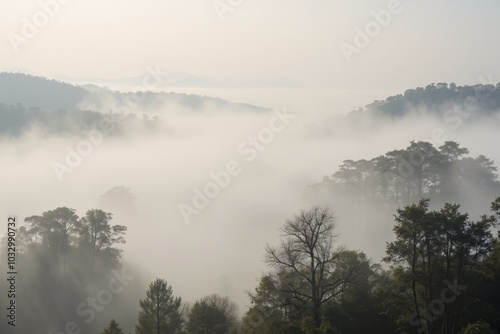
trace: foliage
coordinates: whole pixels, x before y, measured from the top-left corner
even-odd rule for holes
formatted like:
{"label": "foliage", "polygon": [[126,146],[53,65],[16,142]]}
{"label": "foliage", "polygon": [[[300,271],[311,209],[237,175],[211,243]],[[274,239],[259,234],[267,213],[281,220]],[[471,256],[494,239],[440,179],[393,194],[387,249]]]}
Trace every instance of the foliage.
{"label": "foliage", "polygon": [[314,186],[311,190],[326,187],[360,205],[374,204],[392,208],[410,204],[425,197],[444,202],[458,202],[463,201],[462,194],[467,194],[467,202],[476,203],[477,199],[500,193],[500,184],[497,180],[497,170],[492,161],[481,154],[477,158],[467,157],[468,149],[462,147],[456,142],[448,141],[438,148],[427,142],[421,141],[412,141],[408,147],[388,152],[384,155],[368,160],[345,160],[334,174],[324,177],[322,183]]}
{"label": "foliage", "polygon": [[183,322],[182,313],[180,308],[181,304],[181,298],[173,295],[172,287],[168,285],[166,281],[158,278],[150,284],[145,298],[139,301],[141,310],[139,314],[138,323],[136,326],[136,334],[148,334],[152,333],[163,334],[169,334],[180,333]]}
{"label": "foliage", "polygon": [[[107,239],[95,257],[90,256],[87,247],[81,241],[85,239],[85,233],[81,227],[86,217],[79,217],[74,209],[64,207],[60,207],[35,216],[26,217],[24,223],[19,222],[19,228],[16,240],[16,246],[19,269],[22,274],[17,282],[19,291],[23,293],[18,295],[18,314],[27,320],[19,324],[21,331],[26,333],[39,332],[59,332],[64,324],[60,324],[60,319],[69,319],[74,318],[77,307],[85,306],[81,310],[87,310],[86,300],[97,293],[92,287],[108,287],[110,281],[114,279],[113,269],[121,273],[120,252],[116,245],[124,242],[125,227],[120,225],[110,225],[111,214],[102,212],[102,216],[109,218],[105,221],[99,221],[99,225],[111,235],[113,230],[119,234],[119,238],[114,237],[104,238],[107,232],[103,232],[101,240]],[[82,321],[79,325],[81,330],[85,332],[99,332],[102,324],[92,321],[87,323]],[[113,296],[114,300],[120,300],[120,296]],[[2,251],[8,248],[2,243]],[[106,308],[111,312],[113,306]],[[44,321],[39,320],[42,313]],[[7,279],[2,275],[2,281]],[[116,251],[110,253],[111,248]]]}
{"label": "foliage", "polygon": [[229,328],[229,323],[227,318],[223,311],[203,300],[195,303],[191,310],[187,324],[187,333],[192,334],[226,334]]}
{"label": "foliage", "polygon": [[227,326],[230,332],[237,332],[239,324],[238,317],[238,306],[227,297],[222,297],[217,294],[211,294],[201,299],[201,302],[204,302],[210,306],[215,308],[221,312],[225,317],[227,324]]}
{"label": "foliage", "polygon": [[413,204],[397,210],[395,230],[396,240],[387,244],[387,256],[384,261],[391,263],[395,280],[402,282],[399,294],[400,303],[408,310],[407,316],[410,321],[420,332],[431,333],[440,329],[442,333],[454,333],[464,319],[463,314],[474,305],[476,291],[467,287],[475,282],[477,270],[490,251],[494,242],[490,231],[493,221],[484,215],[479,222],[468,221],[468,215],[459,213],[459,204],[447,204],[439,211],[428,211],[429,199],[423,199],[417,204]]}
{"label": "foliage", "polygon": [[500,84],[479,84],[472,86],[458,86],[454,83],[439,83],[435,84],[433,83],[424,87],[420,87],[406,90],[403,94],[392,96],[382,101],[375,101],[367,106],[363,112],[374,114],[378,116],[386,116],[395,118],[402,117],[415,108],[419,108],[427,110],[432,113],[438,113],[442,110],[451,105],[456,105],[465,106],[469,105],[471,100],[477,104],[477,112],[487,115],[496,112],[500,105]]}

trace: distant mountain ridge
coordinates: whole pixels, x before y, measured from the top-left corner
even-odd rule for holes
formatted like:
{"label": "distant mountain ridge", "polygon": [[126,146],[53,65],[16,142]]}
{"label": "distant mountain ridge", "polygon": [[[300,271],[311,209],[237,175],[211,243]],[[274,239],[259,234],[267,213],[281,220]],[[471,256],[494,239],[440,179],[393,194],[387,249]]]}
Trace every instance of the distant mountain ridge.
{"label": "distant mountain ridge", "polygon": [[34,130],[48,134],[70,134],[86,132],[97,128],[102,121],[108,121],[117,124],[113,134],[121,134],[131,128],[140,129],[150,133],[163,127],[159,115],[168,120],[168,111],[180,107],[189,111],[200,111],[208,107],[229,110],[233,112],[266,112],[270,109],[248,104],[230,102],[223,99],[190,94],[157,92],[125,93],[115,91],[92,84],[79,86],[22,73],[10,73],[2,72],[0,76],[0,136],[17,137]]}
{"label": "distant mountain ridge", "polygon": [[[142,114],[147,114],[145,120],[154,116],[168,116],[169,111],[179,107],[194,111],[200,111],[209,107],[216,110],[223,109],[234,111],[266,112],[270,109],[248,104],[230,102],[219,98],[191,94],[168,92],[119,92],[94,84],[87,84],[80,86],[28,74],[1,72],[0,77],[0,134],[8,133],[18,135],[25,131],[29,131],[29,127],[35,124],[57,132],[76,127],[92,127],[94,123],[85,120],[92,119],[99,119],[112,112],[120,122],[124,122],[124,115],[131,113],[142,118]],[[471,119],[479,119],[493,115],[500,115],[500,84],[466,86],[458,86],[454,84],[439,83],[407,90],[402,94],[391,96],[381,101],[375,101],[363,108],[350,112],[344,119],[351,123],[366,116],[370,127],[374,119],[384,122],[388,118],[402,118],[417,111],[437,115],[444,115],[457,106],[472,115]],[[328,133],[329,129],[339,125],[337,114],[323,121],[321,131]],[[60,122],[59,117],[65,120]]]}
{"label": "distant mountain ridge", "polygon": [[458,86],[455,84],[440,83],[436,84],[432,83],[423,88],[408,89],[404,93],[389,97],[381,101],[375,101],[365,107],[351,112],[354,115],[366,113],[378,116],[388,116],[392,118],[402,117],[417,109],[422,109],[430,113],[438,114],[444,112],[447,107],[454,106],[462,106],[465,111],[470,112],[478,116],[482,116],[492,114],[500,111],[500,83],[494,84],[479,84],[471,86]]}
{"label": "distant mountain ridge", "polygon": [[62,109],[69,110],[76,109],[79,103],[87,98],[90,92],[82,88],[54,80],[50,80],[21,73],[8,73],[4,72],[0,74],[0,102],[10,105],[15,105],[20,104],[26,107],[37,107],[47,110],[57,110]]}
{"label": "distant mountain ridge", "polygon": [[50,111],[64,110],[89,109],[88,105],[98,108],[103,107],[102,101],[114,100],[116,107],[127,106],[130,112],[135,107],[138,111],[155,107],[161,107],[167,102],[173,102],[183,107],[194,109],[199,109],[208,104],[232,109],[236,111],[245,110],[259,112],[269,110],[255,105],[235,103],[218,98],[183,93],[149,92],[144,92],[144,96],[134,96],[135,93],[124,93],[112,90],[92,84],[78,86],[67,83],[27,74],[2,72],[0,76],[0,102],[10,106],[19,104],[27,108],[35,107]]}

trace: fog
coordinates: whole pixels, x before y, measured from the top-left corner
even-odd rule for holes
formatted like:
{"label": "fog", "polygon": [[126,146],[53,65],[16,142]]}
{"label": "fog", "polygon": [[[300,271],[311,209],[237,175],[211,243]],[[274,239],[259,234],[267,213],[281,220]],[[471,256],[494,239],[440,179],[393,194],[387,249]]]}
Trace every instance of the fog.
{"label": "fog", "polygon": [[[26,217],[64,206],[75,209],[78,215],[83,216],[87,209],[101,207],[114,214],[113,224],[122,224],[128,227],[123,258],[134,266],[141,267],[147,282],[156,277],[166,277],[176,293],[190,303],[212,292],[229,297],[240,305],[240,313],[244,313],[249,302],[245,292],[254,289],[261,274],[267,270],[262,260],[266,243],[275,244],[279,241],[279,227],[298,210],[312,204],[303,195],[305,188],[334,173],[344,159],[369,159],[408,145],[411,140],[431,141],[436,147],[442,144],[433,137],[433,129],[441,128],[447,140],[453,140],[470,149],[470,156],[485,155],[499,164],[500,154],[495,144],[500,141],[498,116],[481,120],[464,119],[460,124],[416,110],[414,114],[397,120],[377,120],[367,116],[353,122],[345,116],[348,97],[338,104],[326,99],[322,105],[305,108],[308,99],[299,100],[291,105],[264,105],[275,110],[259,113],[216,109],[208,107],[196,112],[167,106],[148,112],[159,115],[163,126],[154,132],[131,128],[119,136],[104,134],[101,142],[70,172],[58,176],[52,167],[55,161],[65,164],[68,146],[76,150],[88,134],[43,137],[34,130],[18,138],[4,138],[0,143],[2,202],[0,216],[4,217],[10,214]],[[376,235],[370,220],[353,219],[348,213],[361,208],[337,207],[337,203],[326,198],[325,202],[337,213],[339,244],[345,244],[348,248],[363,251],[377,263],[385,253],[385,241],[391,240],[393,222],[390,215],[384,225],[376,225]],[[223,171],[231,161],[236,161],[240,174],[231,175],[227,185],[202,209],[185,219],[180,209],[182,203],[192,207],[196,189],[202,190],[212,180],[210,173]],[[119,201],[107,207],[100,197],[115,186],[126,186],[135,197],[135,207]],[[260,142],[261,150],[250,150],[249,137],[256,137],[277,118],[276,113],[293,115],[285,121],[275,121],[281,131],[274,131],[271,139],[266,135],[266,143]],[[487,201],[478,211],[489,209]],[[312,94],[306,90],[300,96]],[[230,95],[236,92],[219,92]],[[260,96],[263,102],[268,96]]]}
{"label": "fog", "polygon": [[[482,214],[491,214],[490,203],[500,195],[498,172],[500,165],[500,85],[500,44],[491,42],[500,28],[499,1],[420,2],[407,0],[353,1],[176,0],[106,1],[41,0],[37,1],[0,1],[0,51],[0,193],[0,257],[8,258],[9,241],[5,221],[7,216],[17,215],[18,328],[0,322],[0,333],[12,329],[21,333],[79,334],[64,326],[74,320],[84,334],[100,333],[114,317],[127,334],[139,323],[140,302],[153,279],[165,279],[182,302],[184,321],[189,319],[189,305],[214,292],[237,303],[240,320],[251,308],[248,292],[255,291],[264,274],[277,271],[265,266],[265,245],[280,245],[280,227],[298,211],[317,205],[330,207],[336,219],[336,245],[362,252],[385,269],[386,243],[395,239],[393,228],[396,209],[429,196],[431,210],[440,210],[446,201],[457,201],[473,222]],[[408,288],[395,271],[377,272],[357,253],[364,275],[348,294],[358,296],[346,303],[335,296],[326,297],[324,306],[298,298],[296,313],[288,312],[288,291],[279,291],[286,305],[271,305],[279,313],[282,332],[368,332],[364,329],[346,330],[354,321],[369,327],[376,322],[380,332],[423,330],[400,320],[432,302],[443,287],[441,278],[452,279],[447,268],[446,277],[430,274],[429,285],[417,287],[426,293],[403,313],[386,290]],[[445,305],[443,319],[461,326],[479,320],[477,313],[456,321],[459,308],[499,311],[499,303],[467,304],[478,297],[468,292],[453,305]],[[425,141],[434,149],[453,141],[466,150],[418,151],[428,169],[403,177],[400,166]],[[87,322],[77,309],[82,302],[113,289],[118,276],[125,290],[112,294],[108,306]],[[5,309],[13,299],[4,298],[9,276],[6,261],[0,265],[0,308]],[[485,275],[459,284],[497,286]],[[336,259],[328,278],[320,283],[336,279],[338,264]],[[469,263],[498,268],[483,261],[482,254]],[[485,232],[480,240],[490,247],[494,238]],[[484,289],[477,294],[499,296],[500,291]],[[99,247],[94,233],[99,222],[102,234]],[[458,251],[456,275],[464,278]],[[495,316],[480,318],[500,328]],[[386,313],[388,327],[376,318]],[[242,332],[234,320],[231,334]],[[429,328],[442,325],[426,318]],[[259,304],[252,309],[263,320]],[[380,296],[364,298],[379,288]],[[106,211],[114,216],[108,226]],[[122,245],[122,225],[127,228]],[[265,332],[251,326],[250,332]]]}

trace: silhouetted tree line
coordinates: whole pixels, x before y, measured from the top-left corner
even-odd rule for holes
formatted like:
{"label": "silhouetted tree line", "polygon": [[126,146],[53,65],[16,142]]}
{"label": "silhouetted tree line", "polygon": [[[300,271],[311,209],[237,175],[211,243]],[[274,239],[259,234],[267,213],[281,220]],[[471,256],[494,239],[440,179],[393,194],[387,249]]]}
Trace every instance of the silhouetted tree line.
{"label": "silhouetted tree line", "polygon": [[420,200],[423,196],[441,202],[465,202],[474,204],[485,196],[491,198],[500,192],[500,184],[497,179],[497,170],[493,161],[482,155],[473,158],[468,156],[469,150],[452,141],[446,141],[442,146],[436,147],[429,142],[417,141],[412,141],[408,147],[388,152],[384,155],[367,160],[344,160],[336,172],[329,176],[325,176],[322,182],[308,188],[307,192],[310,194],[321,189],[329,191],[359,205],[370,203],[382,207],[387,207],[393,209]]}
{"label": "silhouetted tree line", "polygon": [[141,309],[136,327],[136,334],[186,333],[193,334],[256,333],[263,334],[295,333],[299,334],[378,333],[431,333],[438,334],[459,333],[463,334],[494,333],[500,328],[500,236],[494,237],[492,233],[500,221],[500,196],[491,205],[493,215],[483,214],[478,221],[471,221],[466,213],[460,213],[460,205],[447,203],[439,210],[429,210],[429,198],[396,210],[394,230],[395,240],[386,244],[386,269],[366,257],[363,252],[349,250],[336,244],[335,219],[330,208],[314,206],[300,211],[284,223],[280,230],[282,239],[277,247],[268,245],[265,249],[265,259],[270,271],[264,274],[254,292],[248,293],[252,304],[239,322],[235,305],[226,298],[214,295],[203,298],[190,307],[182,307],[181,299],[175,296],[165,280],[157,279],[151,283],[144,299],[140,300]]}
{"label": "silhouetted tree line", "polygon": [[[68,323],[75,321],[83,332],[95,332],[97,324],[95,317],[102,309],[99,300],[106,304],[109,297],[119,299],[120,295],[113,295],[107,292],[101,296],[97,295],[95,310],[88,302],[91,297],[95,299],[98,287],[107,288],[111,281],[120,275],[122,268],[120,261],[122,250],[117,247],[125,242],[126,227],[118,224],[111,225],[112,214],[96,209],[88,210],[84,217],[78,217],[74,210],[65,207],[61,207],[35,216],[27,217],[23,225],[18,228],[16,244],[18,271],[17,291],[18,319],[17,328],[24,333],[60,333]],[[6,251],[5,240],[2,241],[2,255]],[[119,283],[114,285],[119,289]],[[5,325],[3,321],[0,327]]]}
{"label": "silhouetted tree line", "polygon": [[[123,271],[119,279],[121,250],[117,246],[125,242],[126,226],[111,224],[112,214],[96,209],[88,210],[84,217],[78,217],[74,210],[63,207],[26,218],[18,234],[20,275],[18,304],[22,331],[28,333],[60,333],[69,330],[76,333],[124,334],[116,319],[125,311],[109,306],[110,312],[101,314],[111,321],[105,326],[94,317],[108,305],[135,304],[135,334],[183,333],[187,334],[292,333],[406,333],[449,334],[494,333],[500,329],[500,235],[492,235],[500,223],[500,196],[491,205],[492,214],[485,214],[475,221],[460,210],[460,205],[446,203],[441,209],[429,210],[429,198],[399,208],[395,213],[394,240],[386,243],[386,268],[366,257],[363,252],[350,250],[337,243],[336,221],[331,208],[316,206],[301,210],[285,222],[280,230],[281,241],[277,246],[266,245],[264,258],[269,270],[263,274],[255,290],[249,293],[251,305],[240,320],[234,302],[215,294],[204,297],[192,304],[183,303],[165,279],[156,278],[146,291],[138,291],[138,286],[127,286],[143,298],[121,298],[122,290],[115,283],[121,282],[126,288],[130,274]],[[80,320],[77,327],[67,327],[70,320],[75,318],[75,307],[79,301],[87,321]],[[105,289],[98,290],[96,299],[88,286],[107,286],[115,295]]]}
{"label": "silhouetted tree line", "polygon": [[251,305],[242,320],[241,329],[243,333],[277,334],[282,333],[420,333],[449,334],[496,333],[500,328],[500,233],[496,238],[491,233],[498,226],[500,215],[500,196],[490,205],[494,215],[484,215],[477,221],[471,221],[466,213],[461,213],[459,204],[446,204],[439,210],[428,210],[429,199],[424,199],[397,210],[394,229],[395,240],[387,243],[384,261],[390,266],[386,269],[370,260],[361,252],[350,251],[334,245],[335,236],[333,215],[328,208],[313,207],[307,210],[302,210],[284,225],[281,232],[283,238],[279,248],[266,247],[266,260],[271,271],[263,276],[254,292],[250,293]]}

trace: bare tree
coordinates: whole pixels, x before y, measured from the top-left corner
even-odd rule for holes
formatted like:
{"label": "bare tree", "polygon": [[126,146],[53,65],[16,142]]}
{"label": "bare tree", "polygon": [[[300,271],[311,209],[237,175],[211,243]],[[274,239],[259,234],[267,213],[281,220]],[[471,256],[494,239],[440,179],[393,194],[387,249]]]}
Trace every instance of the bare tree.
{"label": "bare tree", "polygon": [[274,285],[280,294],[287,296],[288,300],[292,299],[302,306],[310,307],[316,327],[321,325],[320,309],[323,304],[339,296],[343,291],[345,285],[353,281],[357,273],[358,263],[346,260],[344,247],[335,247],[334,242],[336,237],[335,230],[335,219],[329,207],[321,207],[315,206],[306,210],[302,210],[291,219],[286,221],[281,230],[282,234],[281,246],[277,248],[266,245],[266,262],[279,273],[288,272],[288,278],[280,280],[279,285]]}

